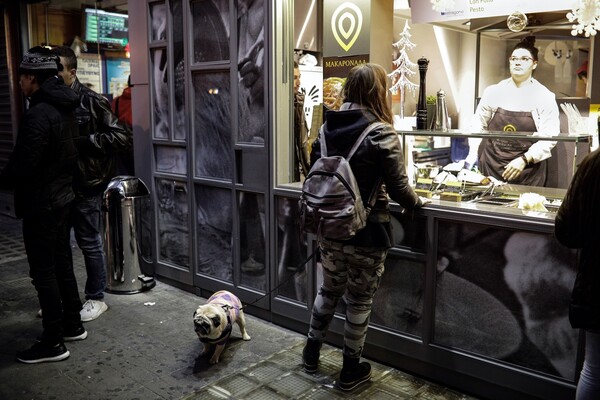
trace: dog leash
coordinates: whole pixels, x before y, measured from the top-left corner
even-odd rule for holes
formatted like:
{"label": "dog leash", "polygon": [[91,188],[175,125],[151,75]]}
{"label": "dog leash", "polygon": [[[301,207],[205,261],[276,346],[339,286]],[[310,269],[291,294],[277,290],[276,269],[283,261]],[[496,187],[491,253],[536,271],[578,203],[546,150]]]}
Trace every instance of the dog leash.
{"label": "dog leash", "polygon": [[[295,276],[295,272],[283,281],[279,283],[276,287],[271,290],[251,303],[243,304],[238,310],[242,310],[247,307],[256,303],[266,297],[270,295],[275,291],[288,282]],[[295,270],[297,272],[312,259],[317,253],[319,249],[317,245],[314,251],[309,255],[307,259],[297,266]],[[223,306],[224,308],[227,307],[227,311],[231,308],[236,308],[232,306]]]}

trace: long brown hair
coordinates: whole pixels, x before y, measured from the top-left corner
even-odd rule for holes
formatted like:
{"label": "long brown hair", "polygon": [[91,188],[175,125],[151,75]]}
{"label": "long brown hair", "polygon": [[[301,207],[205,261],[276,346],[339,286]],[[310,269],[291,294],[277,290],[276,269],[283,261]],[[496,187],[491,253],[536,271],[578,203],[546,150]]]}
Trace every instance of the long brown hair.
{"label": "long brown hair", "polygon": [[387,100],[387,75],[384,69],[379,64],[368,63],[356,66],[351,69],[344,85],[343,92],[344,102],[349,102],[361,105],[367,109],[380,121],[393,124],[393,115],[389,104]]}

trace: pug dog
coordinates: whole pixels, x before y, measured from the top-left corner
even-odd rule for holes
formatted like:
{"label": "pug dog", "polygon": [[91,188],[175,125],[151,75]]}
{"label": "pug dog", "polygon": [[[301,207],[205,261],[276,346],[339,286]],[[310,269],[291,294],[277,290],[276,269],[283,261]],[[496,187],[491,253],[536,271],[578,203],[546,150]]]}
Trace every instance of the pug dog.
{"label": "pug dog", "polygon": [[209,298],[206,304],[199,306],[193,315],[194,328],[196,333],[200,340],[204,345],[204,349],[201,355],[204,356],[213,351],[209,363],[214,364],[218,363],[221,354],[231,334],[232,330],[233,324],[237,323],[241,332],[243,340],[247,341],[251,339],[246,330],[245,326],[246,324],[241,302],[238,297],[231,293],[223,290],[215,293]]}

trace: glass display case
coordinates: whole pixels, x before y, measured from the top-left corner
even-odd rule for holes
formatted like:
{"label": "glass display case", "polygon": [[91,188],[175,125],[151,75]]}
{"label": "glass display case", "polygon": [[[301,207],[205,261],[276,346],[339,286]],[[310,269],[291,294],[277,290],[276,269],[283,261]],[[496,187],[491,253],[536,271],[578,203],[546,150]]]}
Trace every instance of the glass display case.
{"label": "glass display case", "polygon": [[[553,219],[553,214],[561,203],[573,175],[582,159],[591,151],[592,135],[579,135],[540,136],[535,133],[496,132],[482,133],[467,133],[458,130],[440,131],[398,131],[404,153],[409,177],[419,195],[432,199],[433,203],[447,207],[515,215],[522,215],[524,210],[530,215]],[[550,141],[555,142],[551,157],[545,161],[546,179],[544,186],[517,185],[495,179],[480,173],[476,165],[466,170],[464,161],[468,153],[468,139],[500,139],[506,141]]]}

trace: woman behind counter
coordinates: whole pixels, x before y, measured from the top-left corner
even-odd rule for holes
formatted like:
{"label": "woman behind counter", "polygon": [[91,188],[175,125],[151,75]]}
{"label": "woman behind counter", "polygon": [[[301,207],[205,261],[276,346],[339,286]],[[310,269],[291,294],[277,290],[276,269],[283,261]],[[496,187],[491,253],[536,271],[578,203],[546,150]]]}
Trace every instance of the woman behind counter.
{"label": "woman behind counter", "polygon": [[[514,133],[538,132],[538,136],[557,136],[560,131],[559,111],[554,94],[532,76],[538,64],[538,49],[534,47],[535,39],[532,35],[525,38],[515,46],[509,60],[510,77],[486,88],[477,108],[470,127],[474,132],[499,131]],[[466,162],[471,166],[478,157],[480,170],[483,174],[511,183],[535,186],[544,186],[546,179],[546,161],[551,155],[551,151],[557,142],[549,141],[537,141],[514,139],[469,139],[470,150]]]}

